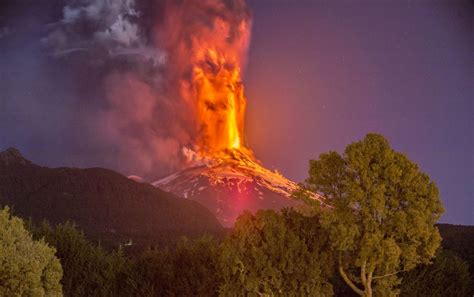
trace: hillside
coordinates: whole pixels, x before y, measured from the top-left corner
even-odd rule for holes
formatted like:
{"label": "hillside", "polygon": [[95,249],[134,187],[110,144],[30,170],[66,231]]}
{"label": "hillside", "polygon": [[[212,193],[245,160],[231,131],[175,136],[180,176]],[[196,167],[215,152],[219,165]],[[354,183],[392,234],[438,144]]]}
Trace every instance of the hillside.
{"label": "hillside", "polygon": [[469,264],[470,268],[471,275],[474,275],[474,226],[455,225],[447,224],[438,224],[437,226],[443,239],[442,240],[442,245],[444,248],[452,251],[462,258]]}
{"label": "hillside", "polygon": [[205,234],[221,234],[222,228],[215,217],[205,207],[194,201],[182,199],[149,185],[129,179],[114,171],[101,168],[78,169],[74,168],[49,168],[36,165],[23,157],[18,150],[11,148],[0,153],[0,205],[9,205],[13,207],[14,213],[26,217],[30,217],[35,221],[46,219],[52,223],[57,223],[72,219],[91,239],[99,239],[103,242],[115,244],[132,239],[134,245],[159,244],[172,242],[182,236],[196,237]]}

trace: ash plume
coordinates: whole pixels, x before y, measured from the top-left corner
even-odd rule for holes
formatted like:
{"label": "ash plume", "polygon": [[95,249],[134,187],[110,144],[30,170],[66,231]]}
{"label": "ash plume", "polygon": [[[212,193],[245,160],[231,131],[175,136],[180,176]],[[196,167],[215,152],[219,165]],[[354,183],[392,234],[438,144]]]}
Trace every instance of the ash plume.
{"label": "ash plume", "polygon": [[[185,160],[181,152],[183,148],[195,146],[203,138],[205,127],[199,121],[193,96],[195,92],[192,79],[193,67],[197,62],[195,54],[200,46],[206,45],[226,52],[240,67],[244,64],[250,30],[250,14],[243,0],[181,0],[177,1],[152,0],[67,0],[64,5],[57,1],[46,7],[40,4],[45,17],[41,19],[42,27],[35,35],[30,48],[39,64],[34,69],[34,76],[0,87],[8,88],[7,108],[12,106],[21,112],[33,113],[38,117],[48,117],[48,113],[53,106],[61,115],[53,115],[51,121],[70,122],[71,126],[57,124],[64,146],[71,146],[76,155],[71,160],[72,165],[99,164],[117,169],[125,173],[153,177],[179,169]],[[34,80],[38,84],[47,85],[48,89],[57,88],[58,93],[54,100],[45,93],[25,99],[20,90]],[[5,25],[0,22],[1,32],[0,47],[14,38],[16,20],[7,20]],[[29,105],[21,106],[20,101],[35,105],[36,109]],[[13,57],[15,46],[7,47]],[[32,130],[36,130],[32,121],[28,125]],[[99,162],[92,156],[101,156]],[[48,70],[55,74],[48,77]],[[50,135],[44,139],[55,138]]]}

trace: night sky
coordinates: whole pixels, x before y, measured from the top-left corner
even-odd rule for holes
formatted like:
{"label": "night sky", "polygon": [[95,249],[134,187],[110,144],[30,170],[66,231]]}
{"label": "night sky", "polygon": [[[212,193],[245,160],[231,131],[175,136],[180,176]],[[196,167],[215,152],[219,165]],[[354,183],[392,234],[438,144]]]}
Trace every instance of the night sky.
{"label": "night sky", "polygon": [[308,160],[330,150],[342,152],[346,145],[362,138],[369,132],[377,132],[387,137],[395,149],[404,153],[437,183],[446,209],[441,221],[456,224],[474,224],[474,168],[473,45],[473,6],[466,2],[452,1],[266,1],[254,0],[249,3],[254,15],[253,33],[246,77],[248,104],[247,133],[250,145],[263,163],[272,168],[277,168],[286,176],[295,180],[302,180],[307,176]]}
{"label": "night sky", "polygon": [[[330,150],[342,151],[347,144],[360,139],[370,132],[380,133],[387,137],[395,149],[404,153],[437,183],[446,209],[441,221],[456,224],[474,225],[474,170],[473,43],[473,5],[466,1],[288,1],[248,0],[253,16],[252,38],[244,77],[248,101],[246,130],[248,143],[262,163],[272,169],[277,169],[290,179],[301,181],[307,176],[308,160]],[[48,24],[62,16],[60,0],[46,8],[38,6],[13,10],[9,7],[0,5],[0,148],[17,147],[31,160],[42,165],[87,167],[103,166],[124,172],[105,145],[97,145],[86,131],[95,129],[86,115],[97,106],[94,93],[84,101],[84,90],[72,82],[94,80],[96,76],[86,72],[66,74],[70,69],[48,58],[39,44]],[[75,92],[82,96],[70,96]]]}

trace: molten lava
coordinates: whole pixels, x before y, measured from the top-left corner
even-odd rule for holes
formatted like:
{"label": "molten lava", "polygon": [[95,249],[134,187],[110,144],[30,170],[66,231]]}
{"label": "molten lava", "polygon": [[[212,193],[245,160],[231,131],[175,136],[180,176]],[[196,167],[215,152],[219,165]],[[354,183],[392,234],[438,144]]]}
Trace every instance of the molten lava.
{"label": "molten lava", "polygon": [[251,24],[250,12],[244,0],[195,0],[173,1],[165,1],[164,18],[157,30],[157,43],[161,45],[167,54],[168,76],[168,89],[179,88],[179,102],[185,102],[176,109],[178,120],[184,120],[183,128],[190,137],[180,143],[186,146],[190,145],[199,154],[203,157],[209,157],[218,154],[223,151],[236,150],[245,150],[244,122],[246,103],[242,81],[242,72],[249,43]]}
{"label": "molten lava", "polygon": [[240,149],[243,144],[244,126],[244,117],[246,101],[244,96],[239,64],[235,57],[226,58],[225,54],[221,53],[213,49],[205,49],[197,54],[197,62],[193,70],[193,80],[195,88],[197,104],[197,116],[199,121],[200,137],[198,140],[198,147],[208,154],[227,149]]}
{"label": "molten lava", "polygon": [[[244,1],[238,0],[231,5],[225,2],[217,1],[187,1],[185,6],[174,4],[169,6],[166,14],[165,27],[159,40],[169,48],[169,64],[177,67],[177,75],[180,79],[180,93],[184,100],[190,108],[194,130],[192,141],[195,149],[202,155],[209,156],[225,150],[240,149],[245,148],[244,122],[246,103],[241,74],[248,46],[250,34],[251,20]],[[204,15],[199,17],[201,10]],[[235,11],[229,10],[231,6]]]}

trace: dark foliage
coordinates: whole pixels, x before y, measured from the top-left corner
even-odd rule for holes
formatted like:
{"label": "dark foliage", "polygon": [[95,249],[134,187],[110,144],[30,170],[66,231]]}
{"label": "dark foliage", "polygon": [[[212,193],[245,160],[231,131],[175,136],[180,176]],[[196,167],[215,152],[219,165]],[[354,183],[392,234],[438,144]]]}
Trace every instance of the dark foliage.
{"label": "dark foliage", "polygon": [[[320,228],[316,217],[305,217],[293,211],[285,211],[281,215],[268,210],[266,216],[259,215],[260,220],[254,220],[252,215],[243,216],[239,221],[239,230],[231,230],[225,244],[220,244],[210,237],[204,237],[197,240],[182,239],[175,247],[147,249],[139,255],[127,257],[119,250],[110,251],[88,241],[83,234],[70,222],[52,227],[45,223],[36,228],[30,223],[30,229],[36,239],[44,238],[45,242],[56,248],[64,273],[61,282],[65,296],[215,296],[227,293],[222,290],[224,284],[235,293],[243,288],[237,283],[226,283],[226,279],[238,264],[238,257],[250,272],[242,281],[247,285],[256,279],[262,279],[261,272],[284,276],[277,284],[287,296],[299,291],[309,279],[316,290],[323,283],[332,284],[334,296],[356,296],[338,275],[331,272],[334,263],[327,251],[327,239]],[[470,296],[469,281],[470,277],[466,263],[452,252],[446,250],[437,254],[433,264],[418,266],[413,270],[399,276],[403,279],[400,289],[402,296]],[[468,235],[460,231],[470,229],[453,226],[458,231],[456,236],[463,237]],[[259,255],[265,255],[267,264],[261,267],[262,259]],[[248,220],[264,223],[259,225],[244,223]],[[251,246],[245,243],[249,240],[255,243]],[[258,245],[258,238],[263,239]],[[294,259],[285,262],[284,259]]]}
{"label": "dark foliage", "polygon": [[50,245],[55,247],[64,272],[61,282],[65,296],[217,296],[221,278],[218,268],[219,248],[218,242],[211,237],[205,236],[196,240],[189,240],[184,238],[173,248],[161,249],[157,248],[145,250],[141,255],[132,258],[126,257],[120,249],[111,251],[103,248],[99,245],[89,242],[84,235],[72,224],[68,222],[52,227],[46,223],[42,223],[38,228],[30,224],[30,229],[37,239],[43,238]]}
{"label": "dark foliage", "polygon": [[129,260],[125,258],[121,250],[113,251],[108,251],[97,245],[90,242],[85,238],[84,234],[77,229],[69,222],[52,227],[48,224],[44,222],[38,227],[31,226],[30,228],[36,239],[43,238],[49,244],[55,247],[57,251],[56,255],[60,260],[63,270],[63,277],[61,282],[65,296],[116,296],[119,292],[118,288],[121,281],[122,274],[130,264]]}
{"label": "dark foliage", "polygon": [[403,279],[401,290],[401,297],[422,297],[426,296],[437,297],[445,297],[443,296],[458,297],[470,296],[469,291],[470,277],[467,264],[452,252],[444,250],[441,250],[437,255],[432,264],[426,265],[421,265],[414,269],[402,275]]}
{"label": "dark foliage", "polygon": [[135,261],[129,270],[128,277],[122,292],[128,292],[128,296],[217,296],[219,287],[222,282],[221,275],[218,268],[219,250],[219,246],[217,241],[210,237],[204,237],[197,240],[192,240],[184,239],[173,249],[150,249],[146,251],[139,257]]}
{"label": "dark foliage", "polygon": [[442,246],[446,249],[452,251],[465,260],[470,267],[471,275],[474,275],[474,226],[451,225],[449,224],[438,224],[437,226],[443,238],[442,242]]}
{"label": "dark foliage", "polygon": [[443,239],[442,241],[442,245],[444,249],[451,251],[465,261],[469,268],[471,279],[468,291],[468,296],[474,296],[474,226],[451,225],[449,224],[438,224],[437,227],[438,227]]}

